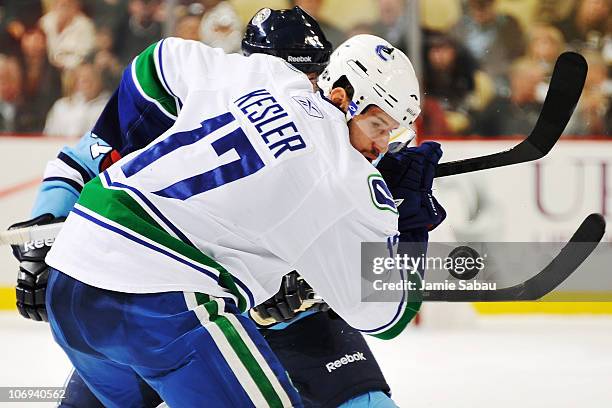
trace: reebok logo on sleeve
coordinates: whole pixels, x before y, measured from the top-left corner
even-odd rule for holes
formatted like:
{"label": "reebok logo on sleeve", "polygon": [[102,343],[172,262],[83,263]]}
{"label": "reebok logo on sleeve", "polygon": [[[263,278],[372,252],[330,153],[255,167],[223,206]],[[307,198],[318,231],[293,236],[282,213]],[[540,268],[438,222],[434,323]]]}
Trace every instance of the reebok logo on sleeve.
{"label": "reebok logo on sleeve", "polygon": [[307,114],[313,117],[321,119],[324,117],[322,112],[310,98],[303,96],[296,96],[292,98],[296,102],[305,110]]}
{"label": "reebok logo on sleeve", "polygon": [[336,369],[348,364],[359,361],[366,361],[366,358],[362,352],[357,352],[353,354],[345,354],[345,356],[332,362],[328,362],[325,366],[329,373],[330,373]]}

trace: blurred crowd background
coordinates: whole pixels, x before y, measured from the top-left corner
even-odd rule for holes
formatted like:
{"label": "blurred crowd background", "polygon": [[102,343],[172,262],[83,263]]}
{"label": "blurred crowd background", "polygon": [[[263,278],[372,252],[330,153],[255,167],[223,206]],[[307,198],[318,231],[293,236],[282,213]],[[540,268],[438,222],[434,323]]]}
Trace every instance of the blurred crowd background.
{"label": "blurred crowd background", "polygon": [[318,20],[330,41],[336,46],[349,36],[360,33],[372,33],[383,37],[410,55],[421,77],[424,106],[418,125],[420,135],[459,137],[474,135],[492,138],[529,132],[538,117],[556,57],[565,50],[579,51],[587,58],[589,71],[583,94],[565,135],[612,138],[612,0],[351,0],[278,0],[270,1],[234,0],[0,0],[0,132],[15,134],[27,133],[79,137],[92,126],[120,79],[124,67],[143,49],[164,36],[174,36],[201,41],[229,52],[239,52],[243,29],[251,16],[261,7],[286,8],[298,5]]}

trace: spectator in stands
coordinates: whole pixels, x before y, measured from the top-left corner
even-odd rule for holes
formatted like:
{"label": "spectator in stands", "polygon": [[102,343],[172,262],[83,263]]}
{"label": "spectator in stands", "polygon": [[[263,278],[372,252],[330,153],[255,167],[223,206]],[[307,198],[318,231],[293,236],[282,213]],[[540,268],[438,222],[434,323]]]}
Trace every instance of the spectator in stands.
{"label": "spectator in stands", "polygon": [[537,63],[541,64],[547,74],[551,74],[557,57],[565,50],[565,43],[563,35],[558,29],[551,25],[544,23],[537,23],[528,31],[528,38],[527,57]]}
{"label": "spectator in stands", "polygon": [[349,38],[356,35],[365,34],[367,34],[378,35],[374,33],[374,28],[371,24],[360,22],[362,23],[358,23],[349,29],[346,33],[347,38]]}
{"label": "spectator in stands", "polygon": [[417,130],[417,134],[423,137],[448,136],[453,135],[446,118],[446,113],[439,102],[436,98],[425,95],[422,100],[422,113],[417,119],[415,126]]}
{"label": "spectator in stands", "polygon": [[452,36],[458,41],[465,45],[478,62],[482,70],[494,80],[497,88],[501,90],[507,86],[506,77],[508,67],[514,59],[524,54],[525,48],[525,43],[522,30],[516,19],[509,15],[503,15],[497,14],[494,7],[495,0],[468,0],[466,12],[451,31]]}
{"label": "spectator in stands", "polygon": [[52,4],[52,9],[40,19],[40,25],[47,37],[47,47],[50,61],[54,65],[62,69],[72,69],[79,65],[89,53],[93,50],[95,43],[95,28],[91,20],[82,13],[79,0],[55,0]]}
{"label": "spectator in stands", "polygon": [[117,54],[122,64],[126,65],[139,53],[147,47],[161,38],[162,34],[162,30],[161,23],[156,20],[160,5],[159,0],[129,0],[128,5],[128,14],[120,25],[117,37]]}
{"label": "spectator in stands", "polygon": [[181,17],[177,21],[174,36],[185,39],[197,41],[200,41],[200,31],[199,29],[201,21],[201,17],[196,15],[187,14]]}
{"label": "spectator in stands", "polygon": [[0,132],[17,132],[18,112],[23,104],[23,100],[21,92],[22,88],[22,76],[18,62],[16,57],[0,55]]}
{"label": "spectator in stands", "polygon": [[19,49],[17,40],[11,33],[9,29],[9,22],[8,18],[6,14],[6,5],[0,4],[0,51],[5,55],[16,55]]}
{"label": "spectator in stands", "polygon": [[93,63],[96,68],[100,73],[102,77],[103,87],[106,90],[113,91],[118,85],[124,68],[119,59],[114,52],[114,37],[109,27],[99,27],[96,34],[96,46],[92,54],[89,55],[86,62]]}
{"label": "spectator in stands", "polygon": [[408,45],[406,40],[408,24],[404,10],[405,4],[405,0],[378,0],[378,5],[380,18],[374,26],[374,34],[385,39],[395,46],[406,52],[408,51]]}
{"label": "spectator in stands", "polygon": [[21,70],[23,74],[23,99],[27,102],[22,105],[18,113],[16,130],[20,132],[34,132],[38,133],[43,130],[47,113],[53,104],[61,95],[61,76],[59,70],[51,65],[47,57],[46,38],[44,33],[38,27],[25,32],[21,39]]}
{"label": "spectator in stands", "polygon": [[84,0],[87,4],[86,10],[94,21],[95,25],[98,29],[105,28],[112,33],[117,33],[122,22],[126,19],[128,12],[128,0]]}
{"label": "spectator in stands", "polygon": [[603,135],[612,136],[612,81],[607,78],[607,67],[605,62],[601,55],[594,51],[583,52],[588,64],[588,71],[583,91],[581,97],[574,113],[564,133],[568,135],[595,135],[599,136]]}
{"label": "spectator in stands", "polygon": [[529,133],[534,127],[541,110],[542,105],[536,94],[538,84],[544,80],[545,74],[541,65],[527,58],[521,58],[512,64],[510,71],[510,88],[511,92],[509,97],[503,96],[496,97],[483,112],[475,117],[474,133],[484,136],[523,135]]}
{"label": "spectator in stands", "polygon": [[204,13],[201,20],[199,30],[199,39],[204,43],[213,47],[221,48],[227,53],[233,53],[240,52],[241,46],[243,24],[232,5],[228,1],[210,0],[203,0],[204,9]]}
{"label": "spectator in stands", "polygon": [[604,46],[604,41],[606,34],[611,34],[610,30],[612,5],[610,0],[578,0],[574,11],[565,19],[558,23],[558,27],[564,35],[565,39],[572,49],[581,49],[585,48],[600,49]]}
{"label": "spectator in stands", "polygon": [[310,15],[316,19],[325,35],[327,39],[331,42],[333,47],[335,48],[343,42],[347,38],[344,32],[322,19],[320,12],[323,4],[323,0],[294,0],[292,5],[298,6],[308,13]]}
{"label": "spectator in stands", "polygon": [[467,50],[446,34],[437,32],[431,32],[426,35],[424,66],[425,77],[424,82],[424,89],[427,94],[437,99],[446,113],[447,120],[452,133],[459,133],[467,129],[469,125],[469,113],[470,109],[468,98],[475,89],[475,75],[477,67],[476,62]]}
{"label": "spectator in stands", "polygon": [[0,50],[6,54],[17,55],[20,49],[21,36],[28,30],[34,28],[42,15],[42,4],[41,0],[21,0],[19,1],[0,1]]}
{"label": "spectator in stands", "polygon": [[103,90],[102,86],[101,75],[92,64],[83,64],[73,71],[74,84],[72,93],[68,96],[60,99],[54,104],[48,115],[44,131],[45,135],[72,137],[80,137],[86,132],[90,130],[101,113],[110,96],[108,92]]}
{"label": "spectator in stands", "polygon": [[532,18],[537,18],[537,21],[554,24],[566,18],[572,11],[575,5],[576,0],[539,0],[532,3],[532,10],[530,14]]}

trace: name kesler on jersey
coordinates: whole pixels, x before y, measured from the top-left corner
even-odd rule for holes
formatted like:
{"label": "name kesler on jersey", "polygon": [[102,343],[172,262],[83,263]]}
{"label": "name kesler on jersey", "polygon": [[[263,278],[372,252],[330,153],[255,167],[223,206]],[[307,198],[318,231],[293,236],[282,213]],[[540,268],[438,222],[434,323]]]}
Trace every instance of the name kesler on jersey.
{"label": "name kesler on jersey", "polygon": [[300,150],[306,148],[306,145],[296,126],[280,103],[265,89],[257,89],[236,99],[234,103],[252,124],[275,157],[278,158],[285,153]]}
{"label": "name kesler on jersey", "polygon": [[371,174],[368,178],[369,189],[372,201],[375,207],[381,210],[386,210],[391,211],[397,214],[397,209],[396,204],[391,193],[388,188],[384,180],[381,175],[377,174]]}

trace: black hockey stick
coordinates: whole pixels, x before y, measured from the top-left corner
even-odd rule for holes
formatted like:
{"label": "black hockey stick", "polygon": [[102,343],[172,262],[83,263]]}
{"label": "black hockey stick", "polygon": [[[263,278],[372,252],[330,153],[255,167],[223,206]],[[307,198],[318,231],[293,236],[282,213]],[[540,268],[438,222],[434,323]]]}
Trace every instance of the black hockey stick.
{"label": "black hockey stick", "polygon": [[572,274],[594,250],[604,235],[606,222],[601,214],[591,214],[585,219],[566,245],[562,249],[558,255],[540,272],[531,278],[517,285],[497,290],[458,290],[422,291],[423,301],[449,301],[454,302],[489,301],[529,301],[539,299],[553,290]]}
{"label": "black hockey stick", "polygon": [[526,162],[542,158],[550,151],[560,137],[568,122],[581,95],[587,71],[587,64],[584,58],[579,54],[571,52],[565,52],[557,59],[546,97],[540,115],[534,128],[529,136],[517,145],[508,150],[488,155],[438,164],[435,177],[442,177]]}

